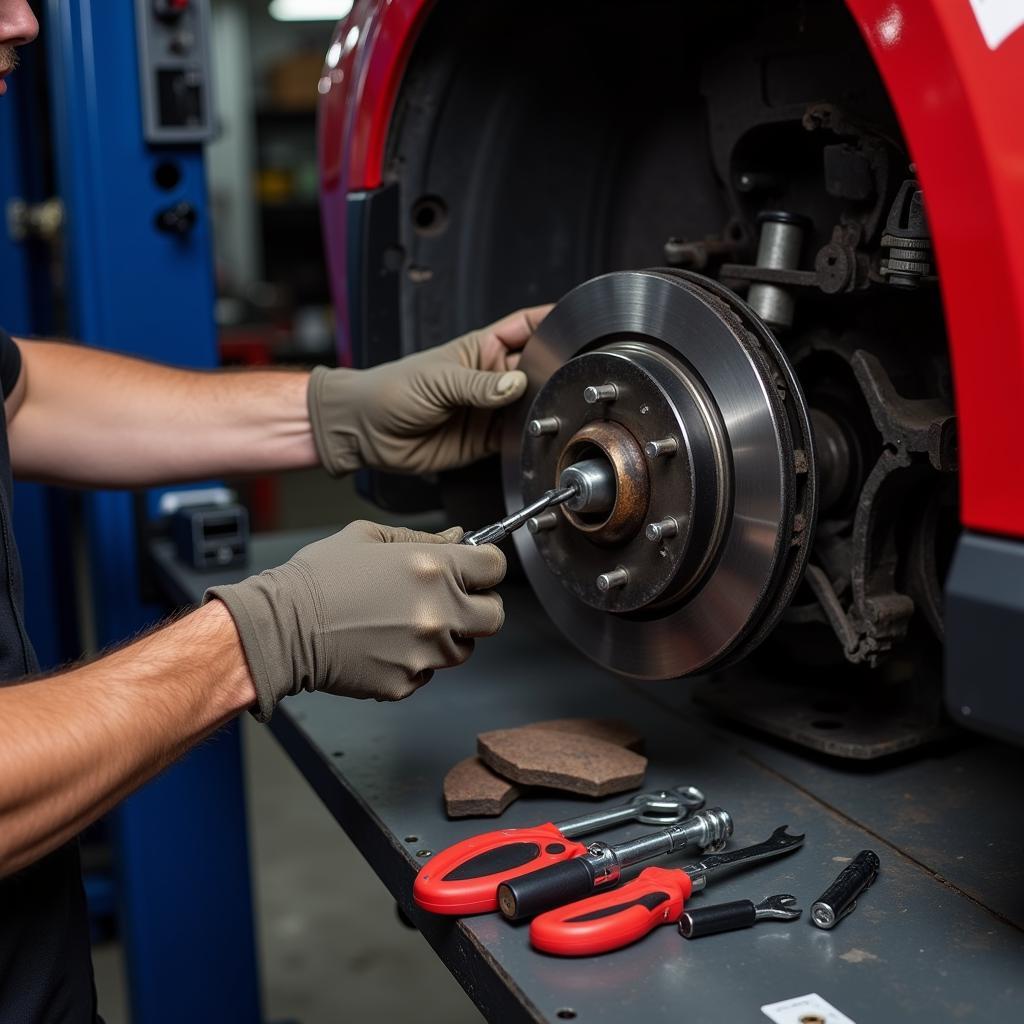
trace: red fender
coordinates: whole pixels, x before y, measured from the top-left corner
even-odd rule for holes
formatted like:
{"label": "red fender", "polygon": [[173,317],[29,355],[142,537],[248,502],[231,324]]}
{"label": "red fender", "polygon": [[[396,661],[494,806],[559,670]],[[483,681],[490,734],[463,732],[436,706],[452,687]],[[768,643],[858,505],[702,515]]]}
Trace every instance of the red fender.
{"label": "red fender", "polygon": [[[890,94],[915,161],[926,198],[941,282],[951,350],[959,428],[962,518],[966,527],[1024,538],[1024,448],[1018,423],[1024,390],[1024,246],[1019,245],[1024,224],[1024,119],[1014,105],[1024,93],[1024,30],[1014,31],[990,49],[968,0],[847,0]],[[351,14],[337,26],[320,85],[319,141],[322,176],[322,216],[343,360],[348,360],[345,207],[347,193],[380,186],[390,115],[406,64],[433,0],[357,0]]]}

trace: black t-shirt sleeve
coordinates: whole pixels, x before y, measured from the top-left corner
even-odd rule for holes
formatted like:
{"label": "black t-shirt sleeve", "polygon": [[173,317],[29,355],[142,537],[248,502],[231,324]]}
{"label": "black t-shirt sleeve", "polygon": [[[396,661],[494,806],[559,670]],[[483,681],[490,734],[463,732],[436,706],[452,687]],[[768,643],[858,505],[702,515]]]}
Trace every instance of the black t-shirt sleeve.
{"label": "black t-shirt sleeve", "polygon": [[4,400],[11,395],[18,381],[21,371],[22,362],[20,350],[17,345],[4,330],[0,327],[0,386]]}

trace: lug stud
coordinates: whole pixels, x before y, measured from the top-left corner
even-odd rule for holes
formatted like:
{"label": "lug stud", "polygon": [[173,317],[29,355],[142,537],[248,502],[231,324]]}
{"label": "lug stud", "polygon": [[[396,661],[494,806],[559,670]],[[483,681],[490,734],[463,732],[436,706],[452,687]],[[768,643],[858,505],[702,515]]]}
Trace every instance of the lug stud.
{"label": "lug stud", "polygon": [[526,524],[530,533],[535,535],[539,533],[553,529],[557,524],[558,518],[556,513],[552,510],[547,510],[538,515],[528,519]]}
{"label": "lug stud", "polygon": [[628,571],[624,568],[620,566],[608,572],[600,574],[597,578],[596,585],[601,592],[607,592],[612,589],[624,586],[628,582],[629,576]]}
{"label": "lug stud", "polygon": [[584,400],[589,404],[594,404],[600,402],[612,402],[616,400],[618,396],[618,389],[616,385],[612,383],[607,383],[602,385],[586,387],[584,391]]}
{"label": "lug stud", "polygon": [[560,420],[556,417],[537,418],[530,420],[527,426],[527,431],[530,436],[535,437],[557,434],[560,428]]}
{"label": "lug stud", "polygon": [[653,542],[657,542],[674,537],[678,534],[678,523],[676,519],[670,516],[658,521],[647,524],[645,531],[645,535],[648,540]]}
{"label": "lug stud", "polygon": [[662,456],[675,454],[678,450],[679,444],[676,438],[671,436],[662,439],[654,440],[647,442],[644,447],[644,452],[647,457],[651,459],[657,458]]}

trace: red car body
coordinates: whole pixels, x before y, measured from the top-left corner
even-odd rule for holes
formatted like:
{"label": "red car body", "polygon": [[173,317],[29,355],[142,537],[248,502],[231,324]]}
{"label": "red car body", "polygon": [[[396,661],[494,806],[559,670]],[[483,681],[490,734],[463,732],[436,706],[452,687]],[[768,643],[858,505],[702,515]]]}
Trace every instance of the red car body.
{"label": "red car body", "polygon": [[[845,5],[886,88],[927,203],[927,218],[940,285],[957,418],[960,536],[944,588],[943,645],[946,707],[954,721],[1024,744],[1024,706],[1018,684],[1024,626],[1024,448],[1020,424],[1024,393],[1024,118],[1014,106],[1024,94],[1024,10],[1010,0],[845,0]],[[348,289],[366,286],[357,227],[348,223],[352,207],[385,191],[385,161],[396,103],[420,35],[444,0],[356,0],[350,15],[337,26],[320,84],[319,140],[322,178],[321,208],[342,361],[352,362],[354,337],[364,336],[358,318],[366,300]]]}
{"label": "red car body", "polygon": [[[885,82],[913,154],[925,194],[940,276],[951,350],[959,429],[962,522],[968,529],[1024,538],[1024,448],[1020,418],[1024,395],[1024,245],[1024,116],[1007,107],[1024,94],[1024,30],[1016,31],[991,50],[967,0],[847,0]],[[337,26],[321,83],[320,140],[323,221],[343,359],[347,357],[346,196],[380,186],[391,111],[415,40],[431,9],[433,0],[356,0],[352,13]]]}

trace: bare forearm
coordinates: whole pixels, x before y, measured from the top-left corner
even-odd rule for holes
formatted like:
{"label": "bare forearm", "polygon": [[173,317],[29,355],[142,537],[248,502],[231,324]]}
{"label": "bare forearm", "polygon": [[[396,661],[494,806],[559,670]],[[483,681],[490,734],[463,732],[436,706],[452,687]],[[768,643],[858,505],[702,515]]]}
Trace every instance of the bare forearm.
{"label": "bare forearm", "polygon": [[0,876],[7,875],[59,846],[164,767],[255,701],[255,691],[230,613],[216,600],[197,611],[102,659],[64,673],[0,689]]}
{"label": "bare forearm", "polygon": [[15,474],[26,478],[91,486],[134,487],[228,474],[283,470],[318,464],[306,405],[307,373],[282,371],[201,372],[180,370],[75,345],[18,341],[23,356],[24,400],[8,426]]}

